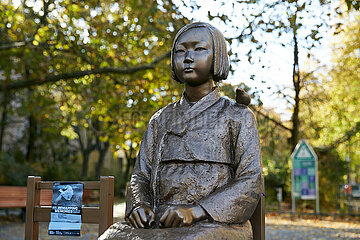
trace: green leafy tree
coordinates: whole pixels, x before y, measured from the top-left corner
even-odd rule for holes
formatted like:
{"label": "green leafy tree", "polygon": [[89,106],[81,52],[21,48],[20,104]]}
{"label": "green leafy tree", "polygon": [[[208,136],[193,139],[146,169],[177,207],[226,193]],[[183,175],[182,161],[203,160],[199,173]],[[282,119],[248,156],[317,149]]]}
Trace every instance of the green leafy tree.
{"label": "green leafy tree", "polygon": [[310,76],[303,98],[305,99],[302,106],[303,110],[300,117],[302,122],[302,130],[306,137],[311,139],[313,145],[318,146],[317,151],[319,155],[320,183],[323,188],[323,193],[321,197],[325,204],[334,208],[337,201],[340,197],[340,185],[347,183],[346,168],[346,157],[350,157],[350,174],[351,182],[359,183],[360,157],[357,150],[360,142],[360,116],[357,110],[360,100],[358,93],[360,86],[360,81],[358,70],[360,66],[359,55],[358,53],[360,48],[359,39],[359,24],[360,16],[358,12],[352,12],[343,15],[344,24],[340,32],[333,38],[332,49],[333,49],[332,64],[326,71],[319,75],[315,76]]}
{"label": "green leafy tree", "polygon": [[[24,1],[18,7],[7,1],[0,2],[0,69],[1,111],[0,138],[2,147],[4,137],[11,129],[10,118],[19,117],[20,121],[24,120],[27,125],[18,145],[20,150],[30,164],[41,163],[43,171],[47,171],[45,159],[52,159],[54,166],[64,154],[72,159],[76,158],[76,152],[80,152],[82,157],[81,174],[83,178],[88,178],[89,160],[94,151],[98,152],[94,175],[100,176],[105,155],[108,150],[127,149],[129,140],[136,153],[143,132],[151,115],[159,108],[174,100],[180,93],[179,86],[170,79],[170,67],[169,50],[176,31],[188,21],[182,17],[172,3],[167,1],[80,1],[75,3],[71,1],[50,1]],[[79,167],[71,160],[62,160],[62,163]]]}

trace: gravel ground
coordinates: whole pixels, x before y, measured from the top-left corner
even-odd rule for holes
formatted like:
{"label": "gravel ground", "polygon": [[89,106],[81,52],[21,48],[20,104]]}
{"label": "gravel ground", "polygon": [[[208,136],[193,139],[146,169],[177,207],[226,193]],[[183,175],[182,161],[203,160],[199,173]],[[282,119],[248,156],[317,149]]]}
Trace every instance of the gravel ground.
{"label": "gravel ground", "polygon": [[[25,224],[21,222],[19,218],[11,216],[12,217],[6,218],[2,217],[0,223],[0,240],[23,240],[24,238]],[[97,239],[98,233],[98,224],[82,224],[81,231],[81,237],[70,237],[70,239],[75,239],[92,240]],[[48,236],[48,223],[39,223],[39,240],[64,240],[69,239],[69,237],[53,236]],[[123,203],[121,204],[116,204],[114,207],[114,222],[118,221],[123,220],[123,217],[125,208],[125,204]],[[4,214],[0,214],[1,215],[5,215]]]}
{"label": "gravel ground", "polygon": [[[359,219],[337,220],[323,217],[320,219],[317,218],[307,219],[302,218],[292,219],[290,217],[274,215],[268,215],[266,218],[266,239],[272,240],[275,239],[298,240],[305,240],[309,239],[314,240],[350,239],[360,239],[360,223]],[[24,223],[21,222],[19,218],[6,218],[2,217],[0,224],[0,239],[5,240],[20,240],[24,239]],[[82,224],[81,237],[72,237],[71,239],[79,239],[90,240],[97,239],[98,226],[94,224]],[[48,223],[40,223],[40,235],[39,239],[44,240],[52,239],[56,240],[70,239],[63,237],[47,235]],[[115,221],[123,220],[124,204],[119,204],[114,206],[114,217]]]}
{"label": "gravel ground", "polygon": [[356,239],[360,239],[360,223],[359,219],[339,220],[335,220],[331,218],[326,218],[324,217],[320,219],[313,218],[311,219],[291,219],[290,217],[278,216],[266,216],[266,239],[273,240],[273,239],[302,240],[319,240]]}

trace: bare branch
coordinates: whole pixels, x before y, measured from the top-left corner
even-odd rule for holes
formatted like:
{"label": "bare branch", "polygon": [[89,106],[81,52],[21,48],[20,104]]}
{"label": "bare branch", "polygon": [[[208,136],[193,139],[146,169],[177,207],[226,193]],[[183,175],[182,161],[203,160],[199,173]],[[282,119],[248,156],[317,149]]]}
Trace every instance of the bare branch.
{"label": "bare branch", "polygon": [[31,79],[28,81],[17,81],[6,84],[0,84],[0,91],[6,91],[20,89],[28,87],[41,85],[49,83],[53,83],[62,80],[69,80],[85,76],[87,75],[98,74],[112,73],[117,74],[131,74],[139,71],[151,69],[155,68],[156,64],[165,59],[170,57],[170,52],[162,55],[152,61],[151,63],[143,64],[137,66],[126,68],[114,68],[108,67],[82,71],[74,71],[69,73],[65,73],[51,76],[48,76],[43,79]]}
{"label": "bare branch", "polygon": [[360,122],[357,122],[354,127],[347,131],[343,136],[339,138],[331,144],[329,146],[323,147],[318,147],[317,150],[322,152],[326,152],[331,150],[335,148],[339,145],[347,141],[357,134],[359,131],[360,133]]}
{"label": "bare branch", "polygon": [[286,130],[291,132],[293,130],[287,127],[277,120],[273,118],[272,118],[266,114],[262,112],[261,111],[254,108],[251,109],[253,110],[262,116],[269,120],[273,122],[278,126]]}
{"label": "bare branch", "polygon": [[305,80],[315,72],[326,66],[327,65],[322,65],[320,66],[319,66],[315,69],[314,70],[309,72],[305,74],[306,75],[302,77],[300,81],[301,82],[303,82]]}
{"label": "bare branch", "polygon": [[277,94],[282,96],[287,102],[289,104],[293,106],[294,104],[294,103],[290,101],[293,100],[294,100],[293,97],[288,94],[285,94],[283,91],[279,90],[278,91],[273,93],[273,94]]}
{"label": "bare branch", "polygon": [[2,45],[0,45],[0,51],[3,50],[7,50],[9,49],[22,47],[26,45],[28,43],[24,41],[22,42],[14,42]]}

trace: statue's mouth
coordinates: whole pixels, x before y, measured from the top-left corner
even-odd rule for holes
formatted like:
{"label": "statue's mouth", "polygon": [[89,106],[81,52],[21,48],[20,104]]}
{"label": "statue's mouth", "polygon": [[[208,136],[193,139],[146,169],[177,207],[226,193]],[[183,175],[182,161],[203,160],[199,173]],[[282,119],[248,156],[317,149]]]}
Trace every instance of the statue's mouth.
{"label": "statue's mouth", "polygon": [[187,73],[194,71],[194,69],[189,67],[186,67],[186,69],[185,67],[183,71]]}

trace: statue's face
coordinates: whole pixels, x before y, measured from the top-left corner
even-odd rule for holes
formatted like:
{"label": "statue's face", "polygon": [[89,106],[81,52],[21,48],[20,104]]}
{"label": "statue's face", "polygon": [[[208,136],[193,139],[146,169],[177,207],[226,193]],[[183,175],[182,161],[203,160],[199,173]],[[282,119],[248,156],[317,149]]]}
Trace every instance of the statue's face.
{"label": "statue's face", "polygon": [[185,32],[179,37],[174,49],[174,60],[175,72],[180,81],[191,86],[197,86],[202,84],[208,81],[212,80],[213,76],[212,72],[213,52],[213,46],[211,37],[209,31],[203,27],[193,28]]}

